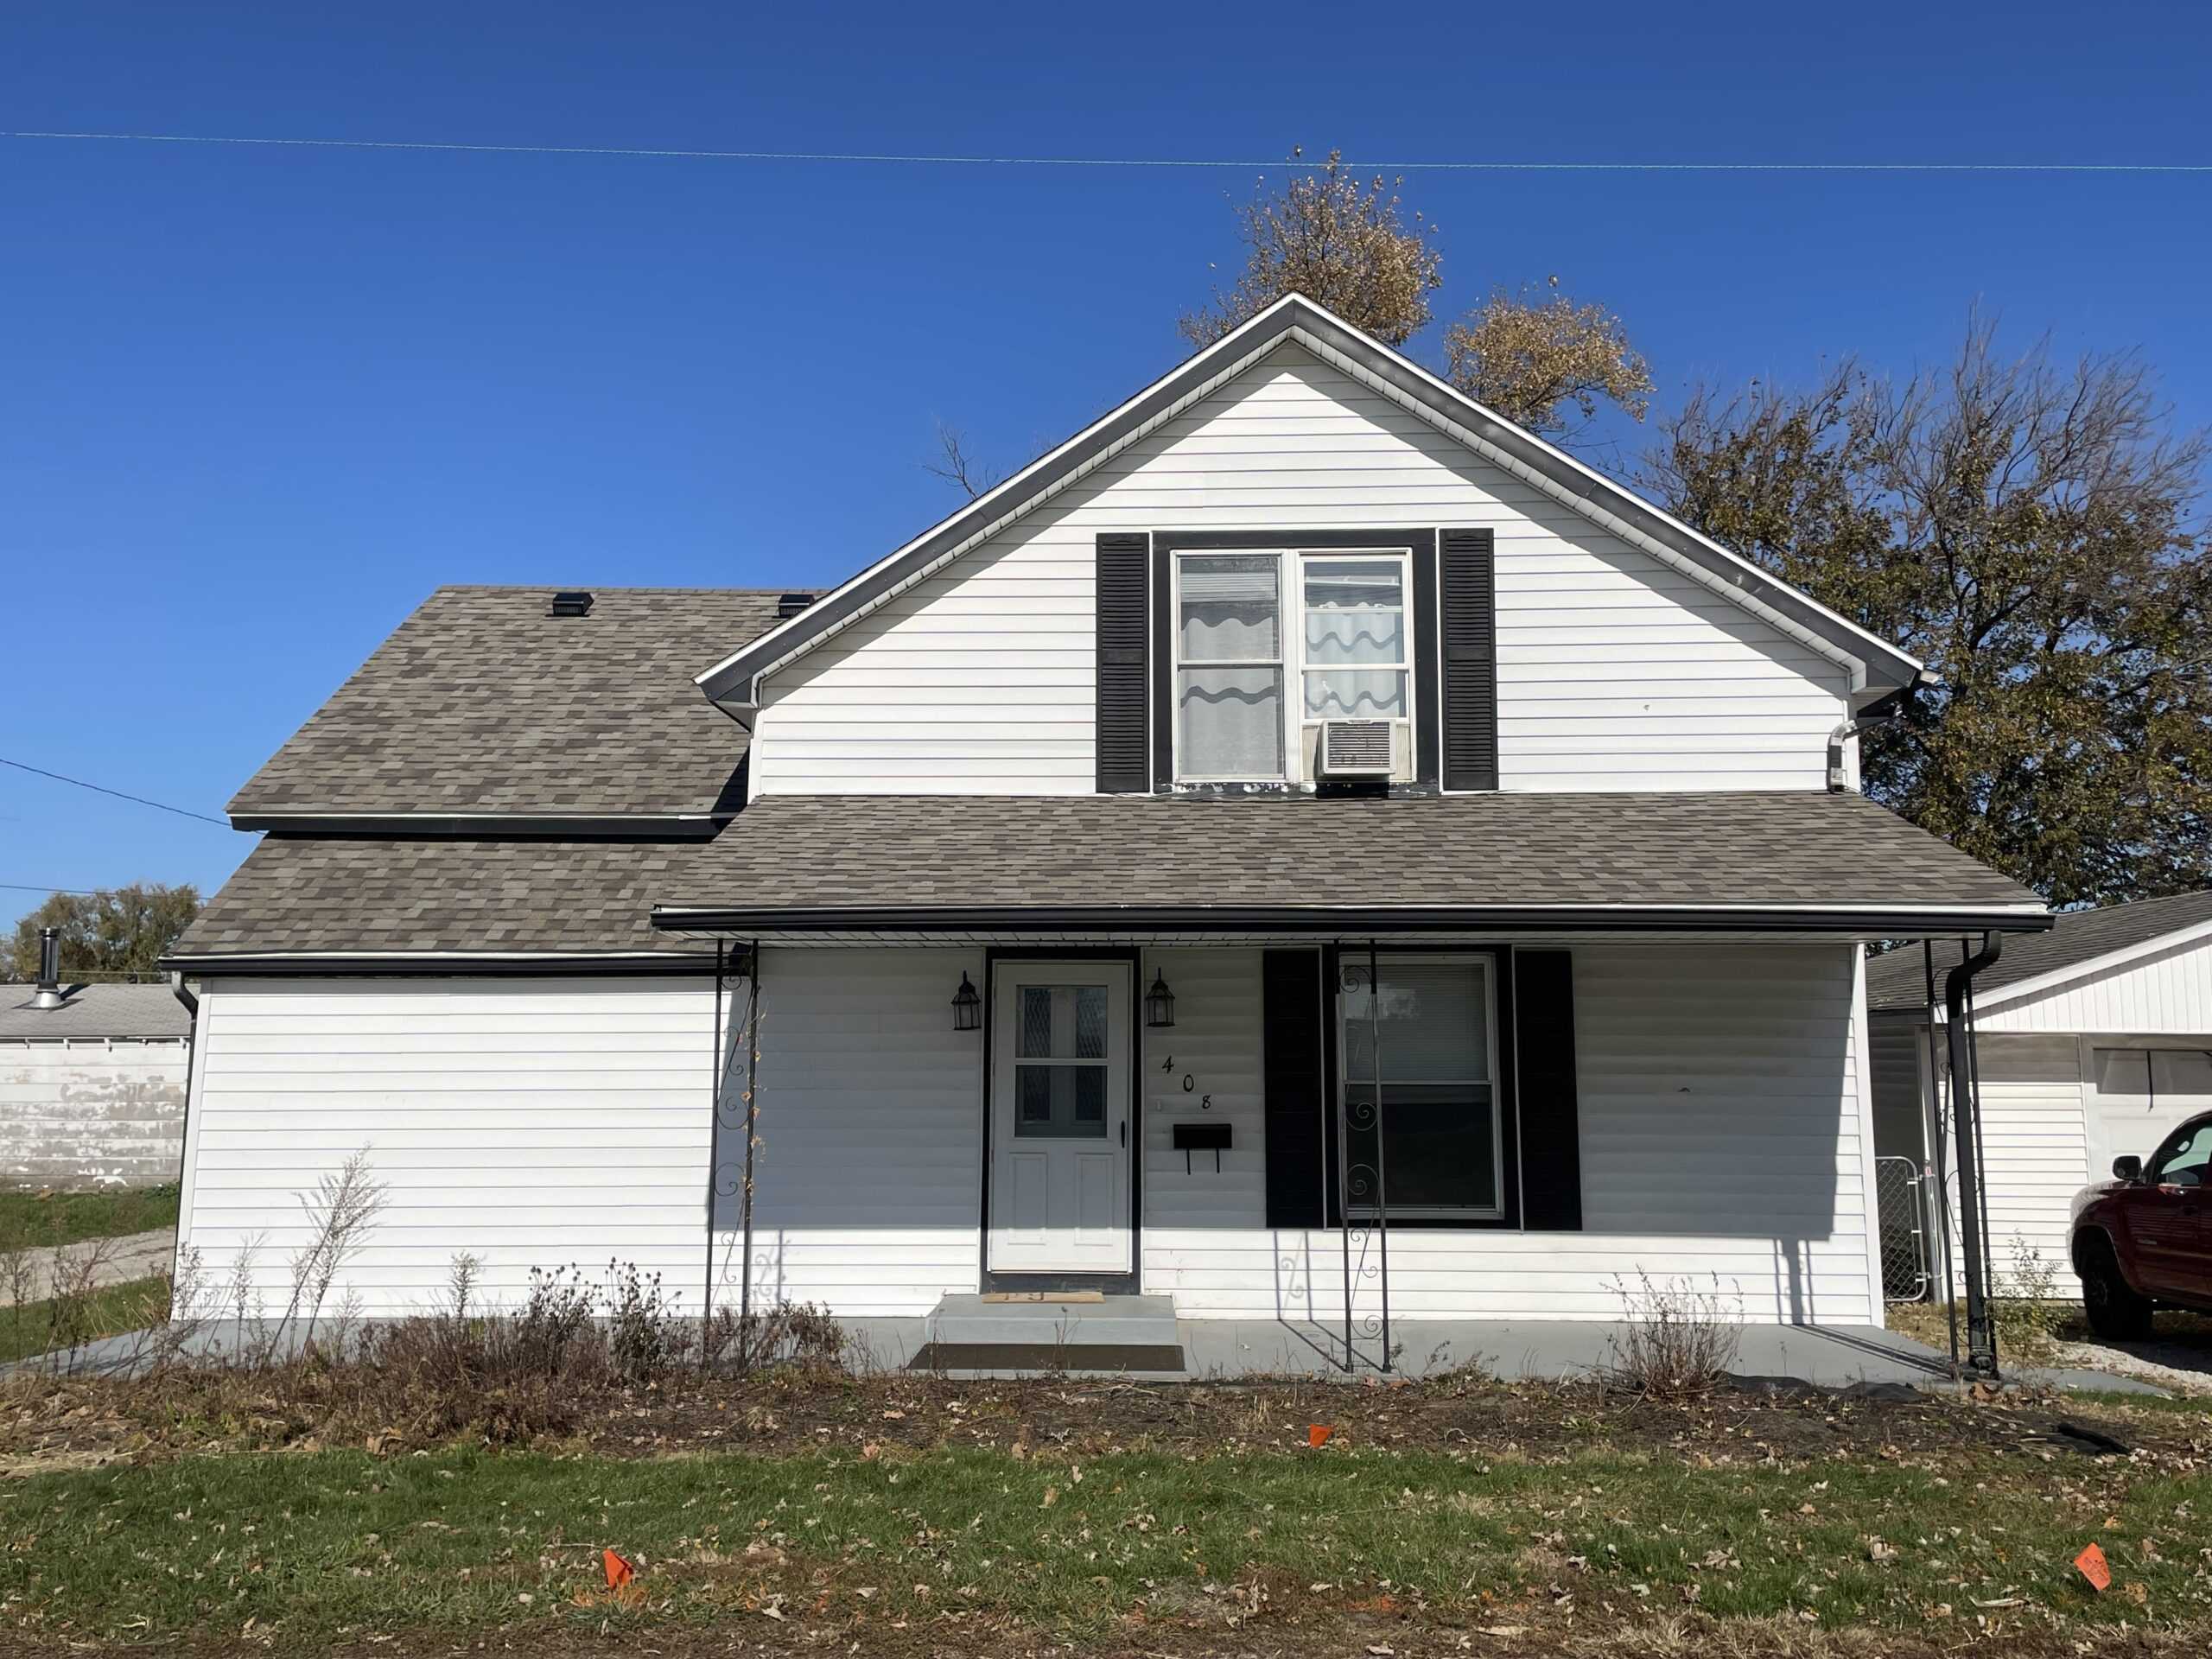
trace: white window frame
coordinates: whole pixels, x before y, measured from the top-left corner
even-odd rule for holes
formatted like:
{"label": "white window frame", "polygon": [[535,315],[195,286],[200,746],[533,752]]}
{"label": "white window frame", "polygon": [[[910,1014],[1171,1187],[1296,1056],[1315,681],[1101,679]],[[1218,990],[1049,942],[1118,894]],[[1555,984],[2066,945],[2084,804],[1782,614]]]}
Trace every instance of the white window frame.
{"label": "white window frame", "polygon": [[[1328,717],[1306,715],[1306,675],[1340,668],[1357,672],[1397,672],[1404,676],[1404,714],[1393,716],[1343,716],[1347,719],[1383,718],[1393,727],[1392,747],[1394,772],[1399,748],[1397,728],[1405,729],[1404,752],[1410,762],[1416,754],[1414,588],[1413,556],[1410,549],[1306,550],[1293,555],[1293,571],[1296,581],[1299,615],[1296,638],[1299,668],[1292,750],[1304,768],[1304,732],[1328,723]],[[1402,626],[1401,657],[1396,663],[1386,664],[1315,664],[1306,662],[1306,578],[1308,562],[1338,562],[1394,563],[1399,569]]]}
{"label": "white window frame", "polygon": [[[1187,668],[1262,669],[1273,665],[1282,677],[1281,702],[1286,714],[1292,704],[1294,658],[1292,654],[1284,581],[1284,553],[1281,549],[1258,548],[1197,548],[1177,550],[1173,556],[1169,622],[1173,649],[1168,683],[1174,780],[1200,784],[1283,784],[1293,777],[1288,731],[1279,732],[1279,751],[1282,756],[1282,770],[1273,773],[1197,775],[1187,773],[1184,768],[1181,676]],[[1275,559],[1278,616],[1278,656],[1274,659],[1185,658],[1182,652],[1183,621],[1182,610],[1184,564],[1189,558]]]}
{"label": "white window frame", "polygon": [[[1501,958],[1492,954],[1401,950],[1376,952],[1375,961],[1379,977],[1394,963],[1446,960],[1466,963],[1478,969],[1483,985],[1487,1078],[1430,1080],[1421,1086],[1488,1087],[1491,1096],[1492,1159],[1496,1179],[1496,1203],[1490,1206],[1399,1205],[1389,1203],[1387,1157],[1382,1173],[1384,1205],[1390,1220],[1438,1222],[1495,1222],[1506,1218],[1508,1183],[1519,1189],[1519,1171],[1506,1167],[1503,1125],[1507,1106],[1500,1077],[1497,983]],[[1346,1038],[1351,1020],[1345,1009],[1340,981],[1345,967],[1364,967],[1365,952],[1345,950],[1338,956],[1338,987],[1335,1011],[1338,1100],[1345,1100],[1347,1084],[1373,1087],[1373,1077],[1350,1077],[1347,1071],[1351,1046]],[[1345,1214],[1354,1221],[1373,1220],[1377,1213],[1376,1206],[1345,1205]],[[1378,1127],[1378,1136],[1387,1129],[1387,1099]],[[1386,1096],[1390,1085],[1386,1078],[1382,1086]]]}
{"label": "white window frame", "polygon": [[[1411,764],[1417,755],[1417,677],[1414,661],[1414,553],[1409,547],[1313,548],[1294,546],[1178,548],[1172,553],[1168,600],[1172,649],[1167,681],[1173,781],[1181,785],[1300,785],[1313,783],[1305,759],[1305,733],[1327,722],[1305,714],[1306,673],[1337,668],[1402,673],[1405,680],[1405,714],[1387,718],[1394,728],[1405,728],[1404,752]],[[1274,773],[1197,775],[1184,766],[1180,679],[1185,669],[1271,667],[1282,672],[1281,771]],[[1306,566],[1307,560],[1392,562],[1399,568],[1403,624],[1401,659],[1391,664],[1308,664],[1306,658]],[[1182,654],[1183,562],[1192,557],[1274,558],[1277,565],[1278,657],[1274,659],[1185,659]],[[1394,729],[1393,765],[1399,749]]]}

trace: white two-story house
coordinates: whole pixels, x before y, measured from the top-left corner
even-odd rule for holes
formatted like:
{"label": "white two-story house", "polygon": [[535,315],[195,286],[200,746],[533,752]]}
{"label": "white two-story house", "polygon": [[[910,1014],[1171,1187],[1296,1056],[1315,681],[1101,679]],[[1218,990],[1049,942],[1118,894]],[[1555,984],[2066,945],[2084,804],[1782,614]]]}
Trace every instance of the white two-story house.
{"label": "white two-story house", "polygon": [[1617,1318],[1624,1281],[1694,1280],[1752,1322],[1881,1323],[1863,944],[2047,927],[2038,899],[1860,797],[1852,723],[1911,695],[1921,664],[1294,296],[1179,365],[1012,479],[828,593],[444,588],[431,597],[242,791],[232,817],[265,837],[176,952],[200,1020],[185,1158],[184,1236],[217,1274],[250,1243],[272,1281],[302,1237],[302,1191],[365,1145],[386,1203],[346,1276],[372,1313],[427,1304],[462,1250],[509,1296],[535,1268],[635,1261],[696,1306],[815,1301],[852,1320],[917,1320],[984,1293],[1133,1297],[1176,1315],[1364,1332],[1374,1320]]}

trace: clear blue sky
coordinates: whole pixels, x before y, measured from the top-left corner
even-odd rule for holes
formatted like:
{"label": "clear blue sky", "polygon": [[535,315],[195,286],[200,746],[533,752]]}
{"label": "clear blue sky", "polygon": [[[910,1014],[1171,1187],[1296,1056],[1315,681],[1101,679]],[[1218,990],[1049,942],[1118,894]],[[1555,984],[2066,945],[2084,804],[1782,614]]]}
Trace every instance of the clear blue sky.
{"label": "clear blue sky", "polygon": [[[212,813],[427,591],[442,582],[821,585],[878,556],[952,505],[920,465],[942,415],[1002,461],[1067,433],[1180,355],[1172,321],[1235,256],[1229,201],[1249,197],[1252,172],[903,167],[0,141],[0,595],[10,688],[0,702],[0,754]],[[2212,161],[2212,11],[2183,4],[1582,7],[1269,8],[1249,27],[1217,7],[1012,8],[529,3],[265,5],[73,3],[10,7],[0,24],[0,128],[652,147],[1257,158],[1340,145],[1358,159]],[[1417,173],[1405,195],[1441,225],[1449,305],[1549,274],[1624,315],[1672,401],[1693,378],[1803,378],[1839,351],[1902,370],[1949,351],[1977,296],[2021,343],[2048,328],[2065,349],[2142,347],[2189,422],[2212,420],[2212,176]],[[142,878],[220,883],[251,839],[0,769],[0,881],[91,887]],[[0,887],[0,917],[38,897]]]}

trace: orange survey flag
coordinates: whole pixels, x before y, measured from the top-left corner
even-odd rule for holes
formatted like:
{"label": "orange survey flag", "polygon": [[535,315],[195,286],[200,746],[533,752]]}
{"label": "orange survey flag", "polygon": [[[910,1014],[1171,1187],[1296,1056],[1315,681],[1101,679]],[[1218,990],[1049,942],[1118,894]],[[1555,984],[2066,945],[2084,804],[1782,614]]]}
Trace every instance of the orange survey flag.
{"label": "orange survey flag", "polygon": [[2095,1591],[2101,1592],[2109,1588],[2112,1580],[2112,1574],[2105,1555],[2097,1543],[2090,1542],[2075,1559],[2075,1565]]}
{"label": "orange survey flag", "polygon": [[634,1568],[626,1558],[612,1548],[603,1550],[603,1560],[607,1585],[610,1590],[619,1590],[631,1582],[635,1576]]}

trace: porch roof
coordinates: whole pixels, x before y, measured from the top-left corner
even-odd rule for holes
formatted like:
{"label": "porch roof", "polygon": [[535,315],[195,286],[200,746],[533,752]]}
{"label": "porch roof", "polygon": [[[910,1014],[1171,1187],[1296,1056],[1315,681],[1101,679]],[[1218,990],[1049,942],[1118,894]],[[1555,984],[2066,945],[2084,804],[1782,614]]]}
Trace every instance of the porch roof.
{"label": "porch roof", "polygon": [[1804,791],[1674,793],[1512,793],[1389,799],[1186,797],[790,796],[760,799],[658,889],[652,925],[666,931],[773,938],[800,935],[1120,931],[1192,933],[1510,931],[1815,932],[1894,937],[1984,928],[2038,931],[2050,918],[2037,896],[1859,796]]}

